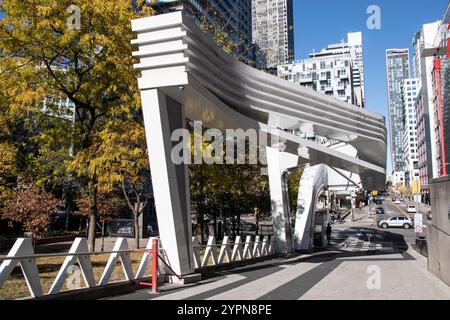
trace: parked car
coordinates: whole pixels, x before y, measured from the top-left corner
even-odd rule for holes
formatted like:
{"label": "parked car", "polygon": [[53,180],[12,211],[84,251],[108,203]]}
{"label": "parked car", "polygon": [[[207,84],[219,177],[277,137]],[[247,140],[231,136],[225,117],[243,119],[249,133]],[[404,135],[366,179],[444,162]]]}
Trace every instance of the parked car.
{"label": "parked car", "polygon": [[376,214],[380,214],[381,215],[385,214],[385,211],[383,207],[378,207],[376,210]]}
{"label": "parked car", "polygon": [[403,216],[396,216],[390,218],[386,220],[383,220],[378,223],[379,227],[383,228],[384,229],[395,227],[401,227],[405,229],[409,229],[413,227],[414,226],[414,222],[412,218],[407,217]]}
{"label": "parked car", "polygon": [[[128,222],[117,230],[117,235],[119,236],[130,237],[134,237],[134,223],[135,222],[132,221]],[[151,225],[147,225],[147,235],[148,237],[152,237],[159,236],[159,234],[158,230],[155,230]]]}
{"label": "parked car", "polygon": [[241,220],[240,223],[240,227],[241,231],[254,232],[256,231],[256,225],[252,223],[251,223]]}
{"label": "parked car", "polygon": [[401,204],[401,201],[398,199],[396,199],[395,202],[395,204]]}
{"label": "parked car", "polygon": [[418,212],[416,210],[416,206],[414,205],[408,205],[407,210],[408,213],[414,213]]}
{"label": "parked car", "polygon": [[134,234],[134,226],[132,221],[127,223],[120,228],[118,229],[117,234],[120,236],[133,236]]}

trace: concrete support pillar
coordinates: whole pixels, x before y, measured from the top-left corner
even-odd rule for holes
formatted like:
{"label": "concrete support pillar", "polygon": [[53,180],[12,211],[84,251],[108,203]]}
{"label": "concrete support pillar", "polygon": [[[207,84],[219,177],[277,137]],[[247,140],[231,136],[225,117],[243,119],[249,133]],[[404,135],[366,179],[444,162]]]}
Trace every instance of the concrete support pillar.
{"label": "concrete support pillar", "polygon": [[327,175],[327,171],[324,165],[317,165],[306,169],[305,170],[299,183],[298,205],[296,215],[296,220],[294,234],[294,247],[296,251],[304,251],[309,252],[313,247],[315,220],[316,205],[319,196],[327,185],[328,176]]}
{"label": "concrete support pillar", "polygon": [[275,241],[274,247],[275,253],[282,254],[288,254],[293,252],[293,245],[292,230],[290,220],[288,187],[286,179],[286,170],[299,166],[299,157],[292,154],[281,152],[276,148],[266,147],[268,171],[273,221],[273,226]]}
{"label": "concrete support pillar", "polygon": [[179,275],[185,275],[193,273],[194,269],[192,258],[192,236],[188,177],[186,164],[175,165],[171,158],[172,148],[175,143],[171,143],[171,135],[174,130],[185,127],[185,118],[182,105],[167,96],[161,91],[157,89],[141,91],[141,94],[149,155],[156,210],[161,241],[171,268]]}

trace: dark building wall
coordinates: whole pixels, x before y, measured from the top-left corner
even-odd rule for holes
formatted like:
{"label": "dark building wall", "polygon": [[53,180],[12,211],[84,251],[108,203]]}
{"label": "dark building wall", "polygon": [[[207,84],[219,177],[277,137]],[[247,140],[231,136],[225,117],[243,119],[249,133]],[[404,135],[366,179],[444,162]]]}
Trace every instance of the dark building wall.
{"label": "dark building wall", "polygon": [[152,6],[158,11],[162,13],[175,10],[179,10],[184,7],[187,12],[191,12],[196,18],[199,15],[206,17],[208,21],[228,34],[230,40],[237,44],[235,55],[239,57],[244,63],[252,64],[253,59],[252,40],[252,33],[251,0],[147,0],[147,3]]}
{"label": "dark building wall", "polygon": [[287,11],[288,31],[288,39],[289,55],[289,59],[288,57],[289,62],[293,62],[295,59],[295,50],[294,44],[295,46],[294,39],[294,17],[293,0],[288,0],[287,3]]}

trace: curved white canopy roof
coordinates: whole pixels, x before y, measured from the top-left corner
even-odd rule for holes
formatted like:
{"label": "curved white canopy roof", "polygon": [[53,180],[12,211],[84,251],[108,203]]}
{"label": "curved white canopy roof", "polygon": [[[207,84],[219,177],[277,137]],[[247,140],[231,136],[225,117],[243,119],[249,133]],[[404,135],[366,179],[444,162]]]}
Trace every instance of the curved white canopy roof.
{"label": "curved white canopy roof", "polygon": [[[328,96],[275,77],[245,65],[222,51],[190,18],[181,11],[132,21],[133,31],[137,32],[137,39],[131,42],[139,46],[139,50],[133,54],[141,60],[135,67],[143,72],[139,82],[139,89],[144,90],[158,88],[185,106],[186,116],[193,120],[200,120],[208,127],[222,129],[242,129],[255,128],[286,139],[285,152],[296,154],[313,165],[322,163],[359,174],[365,189],[382,189],[385,185],[386,151],[386,130],[384,117]],[[349,143],[358,151],[358,158],[353,157],[314,142],[309,141],[284,131],[285,130],[297,130]]]}

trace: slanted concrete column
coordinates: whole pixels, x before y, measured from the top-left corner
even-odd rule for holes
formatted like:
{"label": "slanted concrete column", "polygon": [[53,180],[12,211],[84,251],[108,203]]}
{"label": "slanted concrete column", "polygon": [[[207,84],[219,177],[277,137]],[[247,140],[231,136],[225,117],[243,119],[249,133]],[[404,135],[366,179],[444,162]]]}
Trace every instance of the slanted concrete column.
{"label": "slanted concrete column", "polygon": [[179,275],[186,275],[194,272],[192,257],[192,237],[188,178],[187,171],[187,164],[175,165],[170,157],[174,143],[171,142],[171,135],[174,130],[185,127],[185,118],[182,105],[167,96],[161,91],[157,89],[141,91],[143,110],[153,187],[160,236],[162,245],[172,269]]}
{"label": "slanted concrete column", "polygon": [[273,222],[273,226],[275,241],[274,247],[275,253],[282,254],[288,254],[293,252],[293,248],[292,229],[289,216],[289,198],[287,181],[285,181],[285,173],[287,170],[298,166],[299,162],[299,157],[290,153],[280,152],[278,148],[266,147],[269,182]]}
{"label": "slanted concrete column", "polygon": [[315,219],[315,215],[317,200],[321,192],[327,185],[327,171],[324,165],[317,165],[306,169],[305,169],[299,183],[298,205],[296,215],[296,220],[294,234],[294,247],[296,251],[310,251],[313,247],[313,242]]}

